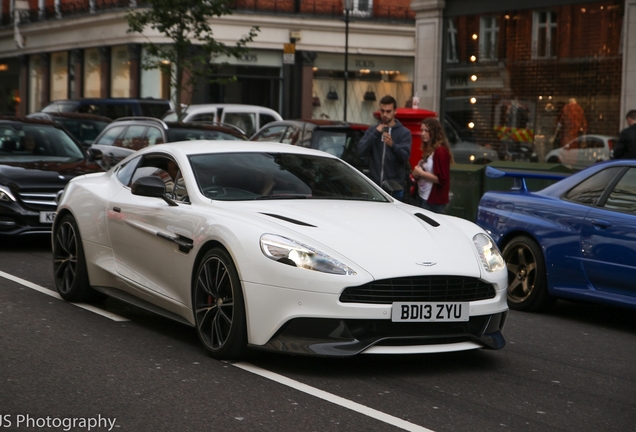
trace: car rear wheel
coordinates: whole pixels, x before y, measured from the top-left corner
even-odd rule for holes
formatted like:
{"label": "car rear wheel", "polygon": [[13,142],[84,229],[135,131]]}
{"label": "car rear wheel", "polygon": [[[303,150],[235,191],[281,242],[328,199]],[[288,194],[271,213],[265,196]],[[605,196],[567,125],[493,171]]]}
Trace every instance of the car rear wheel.
{"label": "car rear wheel", "polygon": [[227,252],[221,248],[214,248],[205,255],[199,264],[194,282],[193,293],[193,304],[196,327],[199,338],[212,357],[220,359],[234,359],[243,355],[247,344],[247,337],[245,311],[242,289],[234,263]]}
{"label": "car rear wheel", "polygon": [[511,309],[525,311],[546,311],[553,305],[556,299],[548,294],[545,262],[540,246],[533,240],[524,236],[514,237],[505,247],[503,253],[508,269],[508,304]]}
{"label": "car rear wheel", "polygon": [[78,227],[72,215],[66,214],[62,219],[55,229],[53,240],[53,249],[54,275],[56,288],[61,297],[68,301],[75,302],[82,302],[91,299],[93,292],[89,285],[88,275],[86,266],[86,262]]}

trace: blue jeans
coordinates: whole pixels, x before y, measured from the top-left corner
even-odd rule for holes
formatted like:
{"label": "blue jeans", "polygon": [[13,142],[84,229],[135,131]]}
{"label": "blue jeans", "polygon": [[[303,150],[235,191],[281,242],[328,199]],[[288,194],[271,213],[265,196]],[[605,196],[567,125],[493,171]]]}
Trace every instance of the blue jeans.
{"label": "blue jeans", "polygon": [[444,214],[447,206],[446,204],[431,204],[424,200],[421,200],[420,205],[423,208],[427,210],[432,211],[439,214]]}

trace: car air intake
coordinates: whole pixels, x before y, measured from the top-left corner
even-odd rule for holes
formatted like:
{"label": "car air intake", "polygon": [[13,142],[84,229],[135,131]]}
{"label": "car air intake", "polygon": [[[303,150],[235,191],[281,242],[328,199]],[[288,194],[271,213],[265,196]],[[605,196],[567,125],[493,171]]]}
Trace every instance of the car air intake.
{"label": "car air intake", "polygon": [[476,278],[457,276],[449,276],[437,275],[435,276],[417,276],[396,278],[374,281],[358,287],[348,287],[341,294],[340,301],[344,303],[389,304],[395,302],[445,302],[474,301],[494,298],[496,294],[493,285]]}

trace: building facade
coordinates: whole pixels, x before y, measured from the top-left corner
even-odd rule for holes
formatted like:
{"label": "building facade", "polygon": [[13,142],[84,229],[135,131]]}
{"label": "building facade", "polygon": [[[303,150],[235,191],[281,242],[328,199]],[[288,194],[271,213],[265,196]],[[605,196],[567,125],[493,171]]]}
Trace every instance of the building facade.
{"label": "building facade", "polygon": [[[417,95],[420,107],[437,111],[454,123],[465,137],[495,148],[502,141],[533,141],[540,155],[582,133],[617,136],[627,111],[636,107],[636,53],[636,0],[584,2],[569,0],[538,0],[530,4],[517,0],[476,2],[468,0],[353,0],[349,14],[345,14],[343,0],[235,0],[232,14],[213,20],[214,38],[231,45],[254,25],[261,28],[248,53],[239,59],[211,59],[209,78],[238,78],[230,82],[205,82],[184,98],[184,103],[249,103],[272,107],[288,118],[313,117],[372,123],[378,100],[385,94],[393,94],[401,107]],[[144,5],[138,0],[1,0],[0,17],[0,113],[25,114],[36,111],[53,99],[92,97],[140,97],[169,98],[171,90],[168,77],[158,69],[148,70],[141,68],[147,57],[143,45],[147,42],[170,43],[159,33],[127,34],[126,10]]]}

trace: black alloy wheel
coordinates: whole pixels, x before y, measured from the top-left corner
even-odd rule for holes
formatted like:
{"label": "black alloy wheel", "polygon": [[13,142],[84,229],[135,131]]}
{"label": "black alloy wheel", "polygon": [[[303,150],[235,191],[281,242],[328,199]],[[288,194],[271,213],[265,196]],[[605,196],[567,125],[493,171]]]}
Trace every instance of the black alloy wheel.
{"label": "black alloy wheel", "polygon": [[245,309],[242,289],[236,269],[228,253],[223,248],[215,248],[206,253],[198,267],[193,289],[193,305],[197,332],[201,341],[211,356],[220,359],[234,359],[242,356],[246,348],[247,340]]}
{"label": "black alloy wheel", "polygon": [[68,301],[75,302],[82,302],[91,299],[93,293],[89,285],[85,256],[82,246],[78,227],[72,215],[66,214],[56,226],[53,239],[53,253],[54,275],[56,288],[61,297]]}
{"label": "black alloy wheel", "polygon": [[547,288],[546,266],[541,248],[535,241],[525,236],[520,236],[512,239],[504,248],[503,255],[508,271],[508,289],[507,294],[508,304],[511,309],[523,311],[547,311],[554,303],[556,299],[549,295]]}

